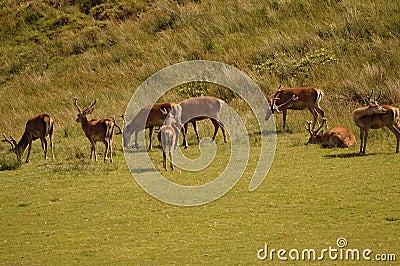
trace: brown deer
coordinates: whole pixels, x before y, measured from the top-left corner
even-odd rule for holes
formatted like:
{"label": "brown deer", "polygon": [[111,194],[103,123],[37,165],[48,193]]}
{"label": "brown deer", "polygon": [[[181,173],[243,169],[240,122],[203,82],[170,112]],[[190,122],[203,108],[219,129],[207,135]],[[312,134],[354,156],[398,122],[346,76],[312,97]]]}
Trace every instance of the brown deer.
{"label": "brown deer", "polygon": [[377,106],[373,106],[369,105],[369,106],[356,109],[353,113],[353,120],[356,125],[360,128],[360,138],[361,142],[360,147],[360,154],[366,154],[366,147],[369,131],[369,129],[378,129],[386,127],[396,136],[397,142],[396,149],[396,153],[400,152],[399,151],[400,132],[399,121],[399,109],[388,105]]}
{"label": "brown deer", "polygon": [[148,150],[152,150],[152,137],[155,126],[162,127],[165,117],[161,110],[162,108],[168,112],[177,105],[173,102],[163,102],[161,103],[157,103],[152,106],[147,106],[143,107],[129,124],[123,123],[125,124],[123,134],[123,139],[124,147],[128,147],[132,135],[135,134],[135,144],[131,147],[138,148],[137,138],[138,132],[149,128],[149,141],[150,141],[149,145]]}
{"label": "brown deer", "polygon": [[88,121],[87,115],[93,113],[93,106],[96,104],[97,100],[96,100],[88,107],[82,110],[82,109],[77,102],[77,98],[74,98],[74,105],[77,107],[78,113],[76,121],[81,124],[81,126],[86,136],[89,140],[91,144],[91,152],[90,159],[92,159],[93,153],[96,162],[98,161],[95,144],[99,141],[104,143],[106,147],[104,157],[104,162],[108,161],[107,155],[109,150],[110,156],[110,162],[113,162],[112,155],[112,143],[113,139],[114,127],[117,126],[114,118],[109,119],[105,118],[97,120],[92,120]]}
{"label": "brown deer", "polygon": [[[287,129],[286,128],[287,109],[296,110],[303,110],[307,108],[313,114],[314,120],[312,126],[313,131],[319,114],[324,118],[325,116],[324,111],[320,107],[320,102],[324,94],[320,89],[314,88],[281,88],[281,85],[278,90],[268,99],[269,103],[269,107],[267,109],[265,120],[269,120],[272,115],[276,112],[280,113],[282,110],[283,116],[283,130]],[[296,100],[290,103],[291,104],[286,104],[292,97],[296,97]]]}
{"label": "brown deer", "polygon": [[27,157],[25,161],[26,163],[30,161],[29,159],[32,143],[35,139],[40,139],[44,153],[45,160],[49,159],[47,156],[48,146],[46,136],[49,136],[51,152],[52,152],[52,158],[54,159],[53,141],[54,131],[54,121],[52,117],[46,114],[40,114],[36,116],[29,119],[26,124],[25,131],[22,137],[18,143],[16,141],[11,135],[9,140],[3,133],[4,138],[3,142],[7,142],[11,144],[11,150],[16,153],[18,160],[22,162],[23,153],[28,146],[28,152]]}
{"label": "brown deer", "polygon": [[329,132],[324,133],[323,130],[319,133],[318,133],[325,124],[327,119],[324,118],[321,126],[314,132],[311,128],[311,121],[307,121],[306,130],[310,133],[310,137],[307,144],[320,144],[324,147],[328,147],[331,148],[336,147],[343,148],[350,147],[354,145],[356,141],[354,134],[348,129],[340,126],[335,127],[328,131]]}
{"label": "brown deer", "polygon": [[212,97],[195,97],[186,100],[180,103],[182,110],[182,123],[184,123],[182,130],[183,138],[183,144],[186,149],[188,146],[186,137],[188,128],[188,124],[191,123],[193,126],[198,142],[200,141],[199,135],[197,130],[197,126],[196,122],[202,120],[206,119],[210,119],[214,126],[214,132],[212,140],[215,140],[216,134],[220,127],[224,138],[224,142],[227,143],[225,129],[224,125],[220,119],[220,112],[224,101],[220,99]]}

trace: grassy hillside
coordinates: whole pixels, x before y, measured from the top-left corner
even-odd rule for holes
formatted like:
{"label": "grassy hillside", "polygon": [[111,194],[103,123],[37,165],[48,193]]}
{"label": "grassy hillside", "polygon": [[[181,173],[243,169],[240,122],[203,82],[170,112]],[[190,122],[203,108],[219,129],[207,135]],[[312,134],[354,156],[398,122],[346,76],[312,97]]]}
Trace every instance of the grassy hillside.
{"label": "grassy hillside", "polygon": [[[300,249],[337,247],[336,240],[343,236],[349,241],[349,248],[370,249],[380,254],[398,253],[398,235],[400,223],[398,171],[394,137],[389,130],[371,131],[367,156],[358,156],[358,146],[345,149],[323,149],[315,145],[303,145],[309,137],[303,124],[312,117],[308,112],[289,112],[287,125],[291,132],[278,134],[277,150],[269,174],[258,190],[249,193],[248,185],[257,163],[259,134],[252,114],[245,102],[227,89],[215,85],[199,83],[185,84],[167,93],[161,100],[179,101],[192,96],[214,95],[223,99],[239,112],[249,129],[251,152],[245,173],[237,185],[220,200],[198,207],[186,208],[165,204],[151,197],[135,183],[127,167],[121,145],[121,135],[114,137],[114,163],[103,163],[101,159],[104,147],[98,143],[100,163],[89,161],[90,145],[77,122],[73,98],[77,97],[82,107],[97,99],[95,109],[90,119],[122,114],[136,88],[153,73],[172,64],[195,59],[215,60],[232,65],[245,72],[259,85],[267,97],[280,85],[320,87],[326,94],[321,104],[327,115],[329,126],[344,125],[358,133],[351,116],[353,109],[364,104],[365,97],[372,89],[383,92],[380,102],[400,106],[400,30],[400,1],[300,0],[241,1],[199,0],[50,0],[22,1],[0,0],[0,132],[20,137],[27,118],[44,111],[55,118],[55,142],[56,160],[44,162],[39,140],[33,143],[31,162],[17,167],[14,154],[7,153],[9,147],[5,142],[0,145],[0,244],[0,264],[42,264],[202,264],[219,265],[260,263],[256,252],[267,243],[271,248]],[[156,167],[167,178],[179,184],[194,185],[206,183],[221,172],[230,158],[229,144],[224,144],[218,133],[216,159],[204,170],[195,173],[179,169],[175,171],[162,171],[161,150],[156,139],[150,157]],[[196,158],[200,155],[190,128],[189,148],[183,152],[189,158]],[[201,137],[211,135],[211,123],[207,121],[198,125]],[[282,123],[279,116],[277,126],[281,129]]]}
{"label": "grassy hillside", "polygon": [[399,1],[312,1],[267,1],[260,3],[252,1],[188,1],[86,1],[1,1],[1,29],[0,56],[3,63],[0,68],[1,103],[0,108],[0,129],[5,130],[17,125],[14,131],[20,132],[27,117],[40,112],[47,112],[56,116],[58,125],[62,127],[73,123],[74,111],[71,103],[74,96],[78,97],[83,105],[95,98],[100,99],[95,114],[99,116],[124,112],[128,101],[135,90],[149,75],[171,64],[194,59],[215,60],[230,64],[249,74],[268,95],[281,84],[285,86],[308,86],[319,87],[327,93],[323,105],[331,119],[343,121],[336,116],[349,115],[356,103],[362,101],[371,89],[383,91],[382,103],[397,104],[400,100],[400,92],[398,74],[400,58],[398,51],[400,22],[397,15],[400,9]]}

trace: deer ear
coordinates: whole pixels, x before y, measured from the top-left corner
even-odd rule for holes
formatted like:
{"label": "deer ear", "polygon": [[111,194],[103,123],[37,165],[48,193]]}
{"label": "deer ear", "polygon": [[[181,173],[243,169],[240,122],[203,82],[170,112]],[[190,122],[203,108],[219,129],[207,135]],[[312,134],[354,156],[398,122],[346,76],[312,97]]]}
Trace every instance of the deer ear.
{"label": "deer ear", "polygon": [[85,111],[86,114],[91,114],[93,111],[92,107],[91,109]]}

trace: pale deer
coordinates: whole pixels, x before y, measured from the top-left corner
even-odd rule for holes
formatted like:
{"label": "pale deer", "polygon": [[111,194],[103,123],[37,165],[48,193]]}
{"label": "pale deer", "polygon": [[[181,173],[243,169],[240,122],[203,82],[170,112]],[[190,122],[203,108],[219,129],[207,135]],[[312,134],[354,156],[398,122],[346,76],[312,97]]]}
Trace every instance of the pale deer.
{"label": "pale deer", "polygon": [[26,124],[25,131],[22,137],[18,143],[16,141],[11,135],[9,140],[3,133],[4,138],[3,142],[8,142],[12,146],[11,150],[16,153],[18,160],[22,162],[23,153],[28,146],[28,153],[25,162],[29,162],[30,150],[31,152],[32,141],[39,139],[41,140],[42,147],[44,151],[44,157],[46,161],[48,159],[47,155],[48,147],[46,136],[49,136],[51,152],[52,152],[52,158],[54,159],[53,141],[54,131],[54,121],[52,117],[46,114],[41,114],[36,116],[29,119]]}
{"label": "pale deer", "polygon": [[123,138],[124,147],[128,147],[131,140],[131,136],[135,133],[135,144],[131,147],[138,148],[137,136],[139,132],[148,128],[149,128],[149,145],[148,150],[150,151],[152,148],[152,137],[155,126],[161,127],[164,121],[165,116],[161,111],[162,108],[168,112],[177,104],[173,102],[163,102],[161,103],[157,103],[152,106],[147,106],[143,107],[129,124],[124,123]]}
{"label": "pale deer", "polygon": [[343,148],[350,147],[354,145],[356,141],[354,134],[348,129],[340,126],[335,127],[328,131],[329,132],[324,133],[323,130],[319,133],[318,133],[325,124],[327,119],[323,119],[322,125],[314,132],[311,128],[311,121],[307,121],[306,130],[310,133],[310,137],[307,144],[320,144],[324,147],[328,147],[331,148],[336,147]]}
{"label": "pale deer", "polygon": [[[278,90],[268,99],[269,103],[266,114],[265,120],[269,120],[272,115],[276,112],[280,113],[281,110],[283,114],[283,130],[287,129],[286,128],[287,109],[296,110],[303,110],[307,108],[312,114],[314,118],[312,129],[314,129],[319,114],[324,118],[326,113],[320,108],[320,102],[324,94],[320,89],[314,88],[281,88],[281,85]],[[296,97],[296,100],[290,103],[291,104],[286,104],[292,97]]]}
{"label": "pale deer", "polygon": [[212,140],[215,140],[218,129],[221,128],[222,133],[224,138],[224,142],[227,143],[226,135],[225,131],[225,127],[220,118],[220,112],[223,105],[224,101],[220,99],[212,97],[195,97],[186,100],[180,103],[182,110],[182,123],[184,123],[182,130],[183,138],[183,144],[186,149],[188,146],[186,137],[188,128],[188,124],[191,123],[193,126],[198,142],[200,141],[199,135],[197,130],[197,126],[196,122],[202,120],[206,119],[210,119],[214,126],[214,132]]}
{"label": "pale deer", "polygon": [[78,113],[76,121],[81,124],[82,129],[87,137],[91,144],[91,152],[90,159],[92,159],[93,155],[96,162],[98,161],[95,144],[100,141],[105,144],[104,162],[108,161],[108,151],[110,154],[110,162],[113,162],[112,153],[112,147],[114,128],[116,125],[115,119],[112,116],[111,119],[105,118],[97,120],[88,120],[87,115],[93,113],[93,107],[97,101],[96,99],[89,107],[82,109],[77,103],[77,98],[74,98],[74,104],[78,111]]}
{"label": "pale deer", "polygon": [[166,117],[163,124],[158,133],[158,139],[162,146],[163,152],[163,168],[167,171],[166,160],[166,155],[168,152],[170,164],[171,169],[174,170],[173,157],[173,152],[177,144],[180,130],[182,126],[181,123],[181,106],[177,105],[169,113],[165,109],[161,109],[162,112]]}

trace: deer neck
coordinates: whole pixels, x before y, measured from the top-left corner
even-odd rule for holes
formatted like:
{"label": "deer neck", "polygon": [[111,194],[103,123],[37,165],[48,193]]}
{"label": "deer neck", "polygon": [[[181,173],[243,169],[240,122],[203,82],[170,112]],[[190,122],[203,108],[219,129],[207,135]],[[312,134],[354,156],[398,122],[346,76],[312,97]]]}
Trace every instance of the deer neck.
{"label": "deer neck", "polygon": [[16,148],[18,153],[20,153],[22,155],[31,140],[31,138],[27,132],[25,131],[22,137],[18,143]]}
{"label": "deer neck", "polygon": [[85,129],[86,127],[87,129],[89,122],[88,124],[88,120],[86,116],[83,116],[81,119],[81,126],[84,131]]}

